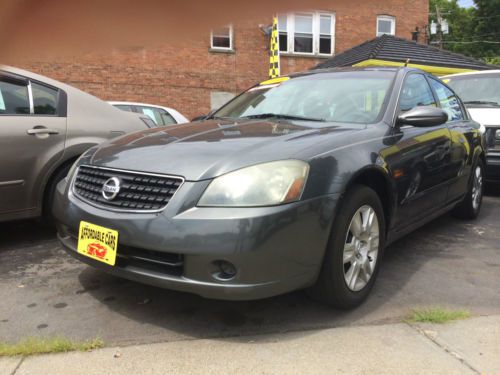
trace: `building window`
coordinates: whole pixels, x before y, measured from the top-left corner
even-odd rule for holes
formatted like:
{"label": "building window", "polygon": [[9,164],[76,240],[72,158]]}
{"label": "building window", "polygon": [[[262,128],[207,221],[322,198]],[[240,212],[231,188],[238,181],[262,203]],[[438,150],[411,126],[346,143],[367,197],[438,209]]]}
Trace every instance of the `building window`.
{"label": "building window", "polygon": [[335,15],[331,13],[315,12],[305,12],[303,13],[298,13],[282,14],[278,15],[278,23],[280,50],[282,52],[296,54],[321,55],[332,55],[334,50],[334,37]]}
{"label": "building window", "polygon": [[395,17],[389,16],[378,16],[377,19],[377,28],[376,37],[381,36],[385,34],[391,35],[395,35],[396,25],[396,21]]}
{"label": "building window", "polygon": [[288,52],[288,29],[287,20],[287,16],[286,14],[284,15],[278,15],[278,20],[279,42],[279,48],[280,52]]}
{"label": "building window", "polygon": [[233,50],[233,29],[232,25],[228,25],[211,31],[211,48],[221,50]]}
{"label": "building window", "polygon": [[326,14],[320,14],[319,17],[320,18],[319,25],[320,25],[319,30],[319,53],[324,54],[331,55],[333,52],[333,16]]}

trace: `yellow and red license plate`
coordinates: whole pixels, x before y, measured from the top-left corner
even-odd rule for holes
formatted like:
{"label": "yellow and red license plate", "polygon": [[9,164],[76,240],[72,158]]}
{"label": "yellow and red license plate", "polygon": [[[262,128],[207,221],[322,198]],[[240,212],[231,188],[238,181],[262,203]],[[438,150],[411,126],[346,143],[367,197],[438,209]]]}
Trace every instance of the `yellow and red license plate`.
{"label": "yellow and red license plate", "polygon": [[82,221],[80,223],[77,251],[81,254],[96,260],[107,264],[113,266],[115,265],[117,252],[118,240],[118,231],[107,228],[90,223]]}

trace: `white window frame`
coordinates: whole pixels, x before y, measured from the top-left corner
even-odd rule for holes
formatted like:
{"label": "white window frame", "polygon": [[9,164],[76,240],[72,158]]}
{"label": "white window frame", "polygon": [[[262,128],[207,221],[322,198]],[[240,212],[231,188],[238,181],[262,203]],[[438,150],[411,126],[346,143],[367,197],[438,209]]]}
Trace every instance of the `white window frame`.
{"label": "white window frame", "polygon": [[[279,14],[280,17],[285,16],[287,17],[287,31],[286,29],[288,43],[286,51],[281,51],[282,54],[288,55],[311,56],[333,56],[335,53],[335,33],[336,15],[334,12],[318,11],[305,11],[303,12],[298,12],[283,14]],[[313,48],[312,52],[295,52],[295,15],[312,15],[312,22]],[[330,32],[331,40],[331,54],[319,53],[320,39],[320,22],[321,16],[327,16],[331,17],[331,28]],[[286,30],[280,30],[283,32]]]}
{"label": "white window frame", "polygon": [[[376,21],[376,36],[378,37],[386,34],[389,35],[393,35],[393,37],[396,33],[396,17],[387,15],[378,15]],[[379,29],[379,22],[380,20],[384,21],[388,21],[391,22],[391,31],[389,34],[380,32]]]}
{"label": "white window frame", "polygon": [[225,25],[221,27],[229,27],[229,37],[230,45],[231,46],[227,47],[214,46],[213,42],[214,34],[213,30],[211,30],[210,35],[210,46],[211,50],[229,51],[233,51],[234,49],[234,33],[233,26],[234,25],[230,24],[229,25]]}

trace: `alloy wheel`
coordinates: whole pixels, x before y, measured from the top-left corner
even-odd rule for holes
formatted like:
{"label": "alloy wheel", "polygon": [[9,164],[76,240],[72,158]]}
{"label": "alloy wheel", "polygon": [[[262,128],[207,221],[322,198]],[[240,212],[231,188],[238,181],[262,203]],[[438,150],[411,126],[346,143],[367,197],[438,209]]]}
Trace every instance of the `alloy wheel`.
{"label": "alloy wheel", "polygon": [[379,238],[380,234],[378,217],[374,209],[368,205],[364,205],[358,209],[352,218],[347,233],[343,253],[343,259],[344,279],[348,288],[352,291],[356,292],[362,290],[369,282],[374,272],[379,252]]}
{"label": "alloy wheel", "polygon": [[483,186],[483,182],[482,169],[480,165],[477,165],[474,172],[474,177],[472,189],[472,201],[473,209],[476,211],[479,207],[481,202],[483,190],[482,188]]}

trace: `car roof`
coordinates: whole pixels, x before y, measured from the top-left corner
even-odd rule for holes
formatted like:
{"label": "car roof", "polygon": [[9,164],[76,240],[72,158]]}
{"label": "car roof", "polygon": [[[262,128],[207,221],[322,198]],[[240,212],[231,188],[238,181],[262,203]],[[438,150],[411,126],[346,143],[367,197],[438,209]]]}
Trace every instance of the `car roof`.
{"label": "car roof", "polygon": [[364,71],[369,72],[385,71],[394,72],[398,72],[402,71],[405,72],[416,71],[425,74],[430,74],[422,70],[416,68],[401,66],[396,67],[384,66],[371,66],[367,67],[341,67],[318,69],[312,69],[312,70],[295,73],[290,74],[289,77],[292,78],[318,74],[326,74],[330,73],[333,74],[343,72],[360,72]]}
{"label": "car roof", "polygon": [[160,108],[169,110],[173,110],[174,109],[169,107],[157,105],[146,103],[137,102],[119,101],[108,101],[109,104],[114,105],[122,105],[141,106],[145,106],[149,107]]}
{"label": "car roof", "polygon": [[440,78],[448,78],[462,76],[474,75],[493,74],[500,74],[500,70],[486,70],[484,71],[477,71],[461,73],[454,74],[450,75],[443,76]]}

